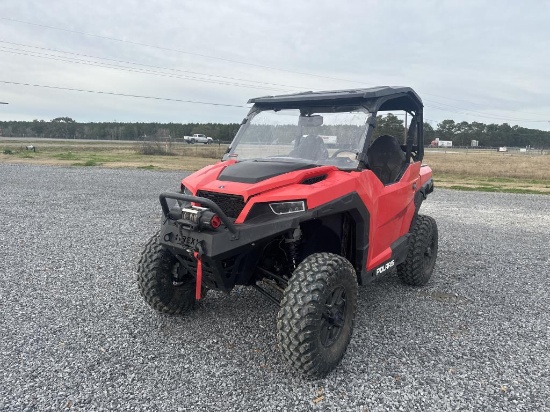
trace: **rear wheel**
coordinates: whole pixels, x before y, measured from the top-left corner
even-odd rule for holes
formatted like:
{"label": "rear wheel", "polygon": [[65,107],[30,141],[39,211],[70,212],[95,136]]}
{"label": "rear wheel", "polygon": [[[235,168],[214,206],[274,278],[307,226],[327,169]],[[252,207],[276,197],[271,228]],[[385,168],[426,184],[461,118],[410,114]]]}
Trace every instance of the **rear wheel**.
{"label": "rear wheel", "polygon": [[309,256],[299,264],[294,272],[284,293],[277,319],[278,339],[284,358],[298,371],[312,378],[322,378],[339,364],[351,339],[357,303],[357,275],[351,263],[341,256],[328,253],[316,253]]}
{"label": "rear wheel", "polygon": [[438,233],[436,221],[430,216],[417,215],[409,240],[409,246],[407,258],[403,263],[397,266],[397,271],[398,275],[403,282],[410,285],[417,286],[425,285],[429,280],[433,272],[437,256],[438,248]]}
{"label": "rear wheel", "polygon": [[195,302],[195,278],[185,271],[175,256],[174,256],[159,243],[159,233],[157,232],[148,242],[143,251],[138,264],[138,285],[140,292],[144,299],[152,308],[161,313],[174,314],[182,314],[193,309]]}

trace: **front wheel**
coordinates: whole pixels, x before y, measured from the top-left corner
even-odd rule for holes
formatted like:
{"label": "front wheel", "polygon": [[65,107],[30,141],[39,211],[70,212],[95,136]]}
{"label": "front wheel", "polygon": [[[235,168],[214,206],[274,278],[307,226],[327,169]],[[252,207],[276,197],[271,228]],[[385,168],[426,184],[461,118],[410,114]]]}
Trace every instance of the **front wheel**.
{"label": "front wheel", "polygon": [[328,253],[316,253],[309,256],[300,263],[294,272],[284,292],[277,318],[278,338],[283,357],[298,371],[312,378],[322,378],[338,365],[344,355],[351,338],[357,304],[358,289],[356,272],[350,262],[341,256]]}
{"label": "front wheel", "polygon": [[159,243],[159,233],[157,232],[148,242],[143,251],[138,264],[138,274],[137,279],[140,292],[147,304],[157,311],[162,313],[173,314],[183,314],[193,309],[195,302],[195,278],[185,270],[174,256]]}
{"label": "front wheel", "polygon": [[408,253],[405,262],[397,266],[397,274],[404,283],[415,286],[421,286],[426,284],[429,280],[433,272],[437,256],[438,248],[438,231],[435,219],[429,216],[418,215],[415,220],[410,236]]}

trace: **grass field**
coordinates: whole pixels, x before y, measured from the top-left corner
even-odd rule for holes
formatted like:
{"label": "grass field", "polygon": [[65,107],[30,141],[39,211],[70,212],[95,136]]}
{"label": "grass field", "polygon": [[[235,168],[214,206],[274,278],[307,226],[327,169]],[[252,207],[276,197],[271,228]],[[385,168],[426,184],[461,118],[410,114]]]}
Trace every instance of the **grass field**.
{"label": "grass field", "polygon": [[[220,159],[226,150],[226,146],[176,144],[166,145],[153,143],[145,146],[141,143],[108,141],[92,141],[88,142],[78,141],[50,141],[43,139],[31,139],[23,141],[4,140],[0,139],[0,163],[23,163],[68,166],[98,166],[114,168],[140,168],[156,170],[197,170]],[[35,145],[36,152],[26,150],[26,145]],[[146,151],[153,154],[141,154]],[[165,154],[168,150],[170,155]]]}
{"label": "grass field", "polygon": [[511,154],[507,153],[466,151],[455,151],[451,152],[427,152],[423,161],[432,167],[437,186],[465,190],[472,190],[521,193],[543,193],[550,194],[550,155],[531,155],[520,153]]}
{"label": "grass field", "polygon": [[[176,170],[195,171],[220,159],[227,146],[151,143],[146,147],[141,143],[102,141],[55,141],[40,139],[13,140],[0,138],[0,163],[38,164],[83,167],[135,168],[157,170]],[[550,155],[535,155],[520,153],[505,153],[458,150],[451,151],[427,151],[423,161],[433,168],[436,186],[465,190],[525,193],[541,193],[550,194]],[[26,145],[35,145],[36,152],[26,150]],[[169,151],[171,155],[157,154]]]}

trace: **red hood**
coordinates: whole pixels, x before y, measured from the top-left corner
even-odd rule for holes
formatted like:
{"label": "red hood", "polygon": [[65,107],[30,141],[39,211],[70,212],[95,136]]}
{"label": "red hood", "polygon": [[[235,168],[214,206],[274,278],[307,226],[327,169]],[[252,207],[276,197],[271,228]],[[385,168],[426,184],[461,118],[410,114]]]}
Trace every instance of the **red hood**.
{"label": "red hood", "polygon": [[[252,196],[271,190],[294,184],[300,183],[306,179],[318,176],[325,175],[338,170],[335,166],[317,166],[309,168],[281,174],[253,183],[245,183],[225,180],[218,180],[222,172],[228,167],[236,163],[233,159],[210,166],[204,168],[183,179],[182,183],[195,194],[198,190],[202,190],[222,193],[243,195],[245,202]],[[269,162],[264,162],[265,167],[269,167]]]}

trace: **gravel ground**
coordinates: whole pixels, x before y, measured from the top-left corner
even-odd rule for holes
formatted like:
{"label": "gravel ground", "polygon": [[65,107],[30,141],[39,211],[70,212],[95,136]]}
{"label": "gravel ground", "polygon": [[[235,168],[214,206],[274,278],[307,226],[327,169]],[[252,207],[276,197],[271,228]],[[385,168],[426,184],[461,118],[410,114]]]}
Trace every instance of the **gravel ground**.
{"label": "gravel ground", "polygon": [[212,292],[188,317],[169,317],[156,314],[147,307],[139,296],[135,279],[136,264],[142,247],[159,224],[158,192],[176,189],[183,173],[89,168],[64,168],[0,165],[0,410],[15,411],[81,410],[244,411],[270,410],[431,411],[535,411],[550,410],[549,285],[550,227],[548,196],[477,193],[437,190],[422,208],[439,222],[440,248],[435,274],[428,286],[421,288],[404,287],[393,273],[371,286],[361,288],[354,336],[341,365],[324,380],[305,381],[284,364],[277,349],[275,321],[277,307],[253,290],[241,288],[228,295]]}

